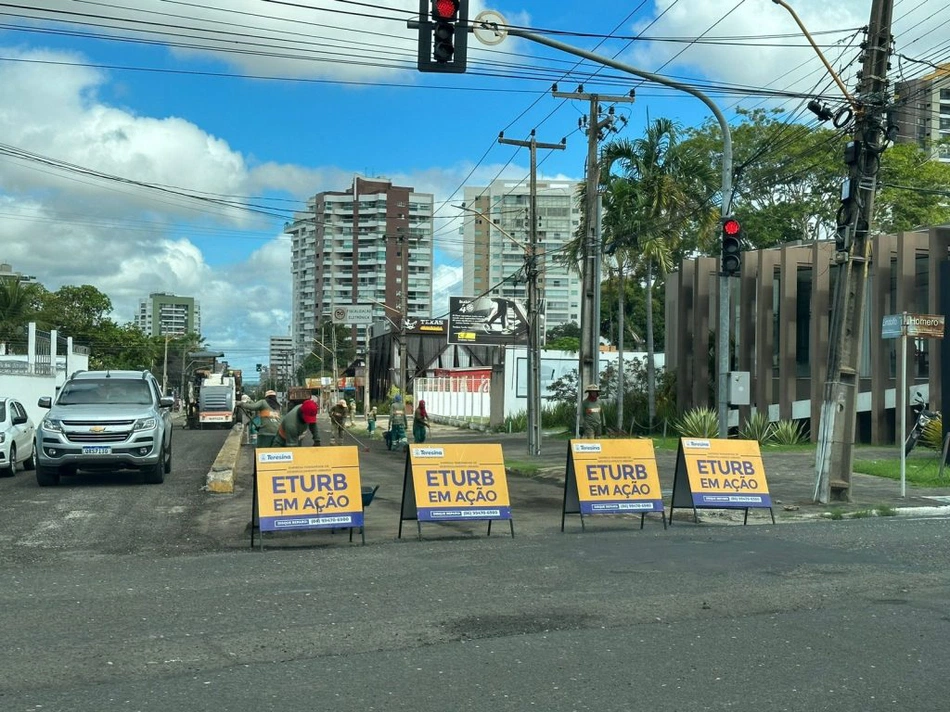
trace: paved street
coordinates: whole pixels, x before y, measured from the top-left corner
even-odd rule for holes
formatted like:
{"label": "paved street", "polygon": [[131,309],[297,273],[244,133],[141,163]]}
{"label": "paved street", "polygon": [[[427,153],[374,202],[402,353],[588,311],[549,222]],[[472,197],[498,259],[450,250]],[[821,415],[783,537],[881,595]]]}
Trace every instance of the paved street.
{"label": "paved street", "polygon": [[88,475],[59,488],[39,489],[29,472],[0,481],[0,621],[6,656],[0,671],[0,710],[105,712],[136,710],[232,712],[322,708],[351,712],[370,710],[660,710],[945,710],[950,687],[944,668],[950,653],[946,610],[950,591],[950,520],[901,517],[738,526],[679,523],[665,531],[657,520],[640,532],[632,520],[606,517],[581,534],[576,521],[560,534],[561,488],[551,481],[512,480],[516,539],[501,526],[489,539],[483,527],[428,526],[396,542],[403,456],[372,445],[361,457],[364,480],[381,484],[379,497],[367,511],[368,546],[350,545],[341,534],[275,535],[264,552],[248,549],[249,490],[243,473],[235,495],[209,495],[199,489],[224,431],[175,431],[175,469],[164,485],[148,486],[113,475]]}

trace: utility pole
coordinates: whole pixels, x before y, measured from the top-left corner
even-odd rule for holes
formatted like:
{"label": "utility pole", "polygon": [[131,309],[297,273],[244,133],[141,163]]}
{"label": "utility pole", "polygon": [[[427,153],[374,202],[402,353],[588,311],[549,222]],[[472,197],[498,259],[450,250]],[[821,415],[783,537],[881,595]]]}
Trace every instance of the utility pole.
{"label": "utility pole", "polygon": [[400,246],[401,268],[401,286],[400,295],[401,299],[400,338],[400,385],[403,397],[403,406],[405,407],[408,397],[408,360],[407,337],[408,303],[408,245],[405,233],[400,230],[397,235],[397,240]]}
{"label": "utility pole", "polygon": [[531,130],[530,141],[522,141],[504,138],[503,133],[499,135],[498,143],[530,148],[529,209],[529,237],[528,248],[525,252],[525,269],[527,284],[527,308],[529,320],[528,349],[528,409],[528,454],[532,456],[540,455],[541,435],[540,355],[541,351],[541,322],[539,292],[538,245],[537,178],[537,149],[563,150],[566,146],[566,138],[557,144],[536,142],[535,130]]}
{"label": "utility pole", "polygon": [[615,116],[613,108],[601,119],[600,102],[621,103],[631,103],[635,100],[633,90],[626,96],[603,95],[584,93],[584,86],[579,86],[576,92],[558,92],[556,84],[551,91],[554,98],[588,100],[590,105],[588,118],[579,120],[581,129],[586,125],[588,140],[588,152],[586,166],[586,202],[581,264],[581,312],[577,399],[577,414],[575,420],[575,436],[580,436],[580,406],[586,384],[599,384],[600,291],[601,273],[600,197],[599,192],[600,177],[599,144],[605,130],[615,130]]}
{"label": "utility pole", "polygon": [[838,265],[831,315],[827,376],[821,409],[816,465],[815,502],[828,503],[832,498],[848,502],[850,496],[856,416],[856,404],[860,383],[860,365],[863,336],[863,326],[870,246],[869,239],[880,158],[889,137],[889,129],[883,124],[888,102],[886,77],[891,49],[891,28],[893,0],[873,0],[856,100],[856,117],[853,137],[844,154],[850,172],[842,191],[842,204],[839,211],[835,261]]}

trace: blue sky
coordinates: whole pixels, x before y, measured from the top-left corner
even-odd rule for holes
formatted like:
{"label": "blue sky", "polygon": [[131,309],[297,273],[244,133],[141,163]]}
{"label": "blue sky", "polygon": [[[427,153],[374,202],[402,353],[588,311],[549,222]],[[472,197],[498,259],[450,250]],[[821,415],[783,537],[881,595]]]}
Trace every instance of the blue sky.
{"label": "blue sky", "polygon": [[[156,290],[196,296],[203,307],[203,332],[210,346],[225,351],[232,365],[249,369],[266,358],[268,335],[288,333],[291,312],[289,241],[281,234],[284,221],[314,193],[348,187],[354,174],[382,176],[436,195],[436,307],[443,310],[462,277],[456,203],[464,185],[484,185],[494,178],[525,179],[528,171],[528,152],[496,143],[499,131],[520,140],[536,129],[538,141],[554,143],[566,136],[568,149],[539,155],[541,178],[583,178],[586,138],[576,125],[587,105],[550,97],[551,83],[614,95],[637,89],[636,103],[617,107],[630,120],[620,136],[636,139],[649,117],[668,116],[689,127],[705,120],[710,112],[695,99],[515,38],[489,48],[470,38],[469,74],[419,74],[415,69],[415,34],[404,23],[418,8],[417,0],[277,2],[258,0],[23,0],[0,5],[0,88],[5,98],[0,121],[0,260],[56,289],[63,284],[94,284],[112,298],[117,322],[130,322],[138,299]],[[738,107],[777,107],[799,121],[803,100],[774,95],[790,91],[839,98],[830,80],[788,13],[770,0],[670,0],[589,3],[572,0],[508,0],[492,5],[472,0],[472,16],[487,6],[502,13],[510,25],[575,33],[559,40],[703,87],[730,117]],[[860,39],[855,31],[867,23],[871,0],[798,0],[791,3],[837,69],[852,78]],[[894,13],[896,50],[911,58],[947,62],[950,12],[942,0],[897,0]],[[927,66],[894,59],[894,75],[920,76]]]}

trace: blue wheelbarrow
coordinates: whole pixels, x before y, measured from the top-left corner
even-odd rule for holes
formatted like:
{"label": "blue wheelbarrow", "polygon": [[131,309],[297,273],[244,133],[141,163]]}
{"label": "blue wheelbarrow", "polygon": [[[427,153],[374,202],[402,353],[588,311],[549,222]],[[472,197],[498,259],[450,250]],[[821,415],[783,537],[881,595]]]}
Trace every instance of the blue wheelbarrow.
{"label": "blue wheelbarrow", "polygon": [[361,489],[362,505],[364,509],[370,505],[374,499],[375,495],[379,488],[379,484],[375,486],[362,486]]}

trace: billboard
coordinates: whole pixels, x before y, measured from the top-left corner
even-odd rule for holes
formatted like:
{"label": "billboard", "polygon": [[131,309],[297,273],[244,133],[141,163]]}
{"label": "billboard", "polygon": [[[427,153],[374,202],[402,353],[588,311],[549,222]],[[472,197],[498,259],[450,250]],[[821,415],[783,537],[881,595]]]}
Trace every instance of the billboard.
{"label": "billboard", "polygon": [[480,296],[476,297],[449,297],[449,343],[471,345],[526,345],[528,340],[528,316],[524,301],[520,299],[491,296]]}

